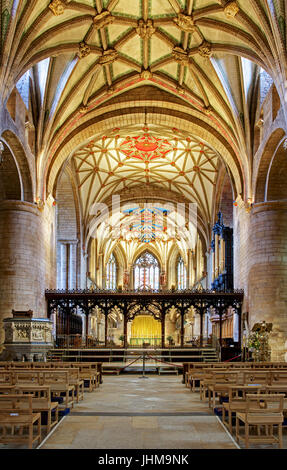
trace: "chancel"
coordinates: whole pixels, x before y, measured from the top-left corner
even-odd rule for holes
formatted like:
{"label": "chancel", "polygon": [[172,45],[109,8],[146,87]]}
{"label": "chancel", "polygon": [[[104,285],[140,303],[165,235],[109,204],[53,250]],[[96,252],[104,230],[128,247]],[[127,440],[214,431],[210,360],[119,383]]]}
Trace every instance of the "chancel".
{"label": "chancel", "polygon": [[[54,448],[60,441],[69,448],[107,448],[106,435],[115,448],[123,448],[125,441],[135,448],[148,448],[156,442],[159,448],[232,448],[271,445],[287,448],[285,429],[287,408],[287,105],[286,2],[255,0],[4,0],[0,2],[1,45],[0,78],[0,445]],[[109,426],[110,411],[123,414],[127,428]],[[199,428],[192,433],[180,413],[191,413]],[[81,437],[83,419],[90,420],[91,434]],[[200,414],[209,420],[210,439],[205,436]],[[166,430],[185,426],[171,442]],[[50,430],[63,415],[67,417],[50,437]],[[263,399],[249,397],[251,384]],[[86,412],[79,403],[89,394]],[[269,409],[271,401],[279,413],[274,417]],[[18,422],[11,411],[19,408]],[[195,433],[201,436],[196,445]],[[255,416],[253,407],[262,414]]]}

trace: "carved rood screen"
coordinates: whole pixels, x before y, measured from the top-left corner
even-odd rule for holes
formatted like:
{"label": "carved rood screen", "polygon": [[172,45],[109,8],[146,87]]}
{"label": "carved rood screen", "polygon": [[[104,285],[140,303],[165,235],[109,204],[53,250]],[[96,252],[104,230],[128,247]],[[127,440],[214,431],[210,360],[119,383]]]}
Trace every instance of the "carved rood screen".
{"label": "carved rood screen", "polygon": [[[181,348],[184,344],[184,319],[192,307],[195,314],[200,315],[200,344],[202,344],[203,334],[203,317],[211,309],[220,319],[220,329],[222,333],[222,320],[225,314],[230,307],[238,314],[240,326],[241,322],[241,311],[244,295],[243,291],[235,291],[227,293],[220,293],[212,291],[145,291],[146,290],[116,292],[96,290],[92,291],[86,290],[72,291],[46,291],[46,296],[48,308],[48,318],[54,313],[64,327],[66,336],[70,334],[71,319],[77,313],[83,313],[86,317],[85,326],[86,345],[88,344],[89,326],[89,317],[96,308],[104,316],[105,330],[105,348],[108,344],[108,317],[115,309],[122,314],[124,331],[123,336],[124,340],[123,347],[127,348],[127,323],[135,319],[137,315],[146,314],[161,322],[161,347],[165,349],[165,321],[170,311],[175,309],[179,315],[178,320],[180,324],[181,336]],[[222,336],[220,332],[220,342],[222,342]]]}
{"label": "carved rood screen", "polygon": [[88,290],[71,290],[67,291],[61,290],[46,290],[46,296],[48,307],[48,318],[54,312],[59,309],[71,314],[78,309],[87,316],[97,307],[101,310],[103,314],[108,315],[113,308],[117,307],[125,317],[135,305],[151,310],[155,307],[162,317],[166,314],[169,309],[174,306],[184,315],[190,307],[194,307],[197,314],[205,313],[209,308],[213,308],[220,314],[230,307],[240,314],[244,295],[244,291],[235,291],[226,293],[222,293],[211,291],[162,291],[158,292],[144,291],[140,292],[136,291],[112,292],[97,290],[92,291]]}

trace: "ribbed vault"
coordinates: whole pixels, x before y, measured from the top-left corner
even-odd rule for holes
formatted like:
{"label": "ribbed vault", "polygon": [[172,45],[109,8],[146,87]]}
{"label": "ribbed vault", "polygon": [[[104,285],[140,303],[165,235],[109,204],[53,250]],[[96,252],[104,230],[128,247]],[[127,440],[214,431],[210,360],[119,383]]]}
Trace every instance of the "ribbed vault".
{"label": "ribbed vault", "polygon": [[[38,194],[46,188],[46,179],[52,172],[54,181],[61,165],[51,168],[60,147],[78,128],[83,143],[87,138],[80,128],[88,119],[92,120],[114,101],[117,108],[121,103],[122,94],[134,90],[140,96],[142,86],[149,84],[153,90],[144,98],[152,101],[155,90],[163,91],[169,95],[174,110],[178,108],[177,99],[181,100],[191,118],[200,119],[226,138],[225,146],[231,146],[236,156],[236,166],[241,169],[241,175],[231,169],[234,179],[245,183],[245,191],[237,190],[246,198],[250,192],[251,128],[251,110],[259,75],[264,68],[277,85],[279,95],[283,99],[286,64],[285,39],[285,11],[283,2],[275,2],[264,0],[137,0],[130,2],[123,0],[18,0],[13,2],[12,11],[7,8],[6,15],[11,15],[9,31],[3,29],[2,35],[4,39],[1,69],[2,96],[5,103],[16,83],[28,74],[34,97],[33,116],[37,126],[37,165],[40,178]],[[174,119],[170,111],[170,123]]]}

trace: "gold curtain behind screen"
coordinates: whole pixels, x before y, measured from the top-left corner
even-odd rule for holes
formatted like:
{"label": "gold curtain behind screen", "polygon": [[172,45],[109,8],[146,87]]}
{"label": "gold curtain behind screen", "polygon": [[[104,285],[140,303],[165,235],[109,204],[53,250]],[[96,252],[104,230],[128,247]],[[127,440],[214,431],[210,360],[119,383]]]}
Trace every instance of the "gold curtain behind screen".
{"label": "gold curtain behind screen", "polygon": [[155,320],[152,316],[144,315],[140,315],[135,318],[132,323],[131,328],[131,338],[161,338],[161,325],[160,321]]}

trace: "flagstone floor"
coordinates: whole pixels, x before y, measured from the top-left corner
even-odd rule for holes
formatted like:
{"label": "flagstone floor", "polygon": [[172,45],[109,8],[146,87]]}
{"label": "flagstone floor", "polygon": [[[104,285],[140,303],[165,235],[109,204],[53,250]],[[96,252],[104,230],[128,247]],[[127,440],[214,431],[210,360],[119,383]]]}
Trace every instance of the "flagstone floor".
{"label": "flagstone floor", "polygon": [[221,423],[209,409],[207,404],[199,400],[199,394],[192,393],[181,382],[182,376],[159,376],[151,375],[144,379],[138,375],[103,376],[103,385],[93,393],[85,392],[84,400],[75,406],[71,413],[64,418],[52,434],[42,445],[40,449],[234,449],[238,448]]}

